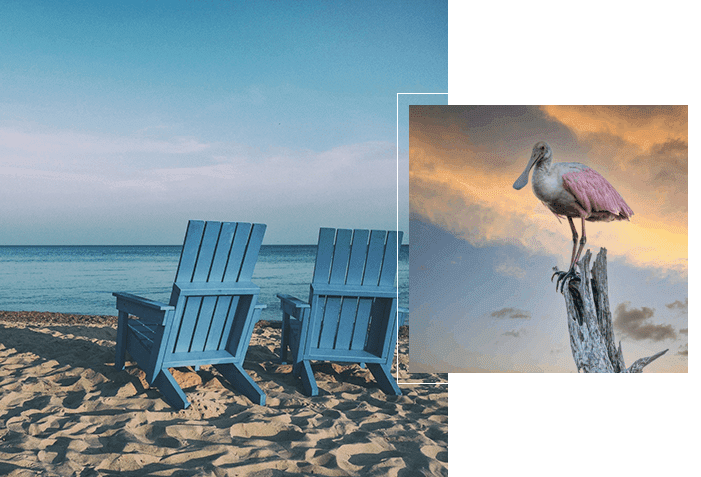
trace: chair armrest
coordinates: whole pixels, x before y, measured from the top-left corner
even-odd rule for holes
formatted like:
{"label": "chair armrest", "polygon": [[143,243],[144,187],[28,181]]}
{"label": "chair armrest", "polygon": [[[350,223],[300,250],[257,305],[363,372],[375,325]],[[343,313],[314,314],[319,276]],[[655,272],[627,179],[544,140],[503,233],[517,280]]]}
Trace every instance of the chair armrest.
{"label": "chair armrest", "polygon": [[156,310],[165,311],[170,310],[174,310],[174,306],[137,296],[129,293],[121,292],[114,292],[113,295],[118,298],[121,298],[130,302],[137,304]]}
{"label": "chair armrest", "polygon": [[309,304],[289,295],[283,294],[277,294],[277,296],[281,301],[281,307],[284,313],[286,313],[298,319],[301,319],[302,310],[311,308]]}
{"label": "chair armrest", "polygon": [[169,311],[173,311],[176,307],[144,298],[128,293],[116,292],[112,294],[117,298],[116,306],[119,311],[134,315],[146,321],[160,324],[164,324]]}

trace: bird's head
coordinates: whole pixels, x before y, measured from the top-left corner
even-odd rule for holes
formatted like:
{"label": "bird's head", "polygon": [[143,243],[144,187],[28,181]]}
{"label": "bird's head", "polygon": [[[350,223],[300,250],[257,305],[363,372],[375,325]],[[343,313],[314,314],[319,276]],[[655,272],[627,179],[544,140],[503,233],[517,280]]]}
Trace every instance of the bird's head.
{"label": "bird's head", "polygon": [[524,187],[528,182],[529,173],[533,166],[544,161],[550,160],[552,157],[552,151],[549,145],[545,141],[540,141],[534,146],[531,157],[524,171],[514,183],[513,187],[518,190]]}
{"label": "bird's head", "polygon": [[536,162],[546,159],[550,159],[552,156],[552,151],[549,145],[545,141],[540,141],[534,146],[532,154],[532,159],[536,156]]}

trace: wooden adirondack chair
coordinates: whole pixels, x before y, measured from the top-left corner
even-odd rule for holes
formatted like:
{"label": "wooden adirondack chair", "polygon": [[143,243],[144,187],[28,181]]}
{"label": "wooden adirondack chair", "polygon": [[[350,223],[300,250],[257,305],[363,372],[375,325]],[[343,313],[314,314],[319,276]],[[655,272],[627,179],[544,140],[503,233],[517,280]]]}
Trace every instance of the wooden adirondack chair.
{"label": "wooden adirondack chair", "polygon": [[288,295],[278,294],[283,312],[281,361],[286,363],[288,347],[293,355],[293,374],[301,376],[306,393],[312,396],[318,395],[318,388],[311,367],[311,360],[366,364],[386,394],[402,395],[391,372],[391,368],[397,336],[398,318],[403,322],[407,309],[397,309],[397,290],[395,283],[397,260],[397,248],[402,239],[402,232],[395,232],[322,228],[320,232],[315,268],[308,303]]}
{"label": "wooden adirondack chair", "polygon": [[265,394],[244,370],[242,366],[256,321],[265,305],[256,305],[259,288],[250,281],[266,227],[262,224],[190,221],[187,230],[169,304],[159,303],[127,293],[113,293],[117,298],[116,306],[119,311],[115,367],[123,370],[126,350],[145,372],[148,383],[157,387],[171,405],[177,408],[187,408],[190,404],[168,368],[213,364],[231,384],[254,403],[265,405]]}

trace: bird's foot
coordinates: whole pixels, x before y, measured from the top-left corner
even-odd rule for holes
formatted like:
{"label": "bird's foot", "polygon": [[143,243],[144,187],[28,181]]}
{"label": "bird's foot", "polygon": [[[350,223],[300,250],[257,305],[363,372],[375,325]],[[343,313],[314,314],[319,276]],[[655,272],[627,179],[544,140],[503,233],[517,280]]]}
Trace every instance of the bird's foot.
{"label": "bird's foot", "polygon": [[560,292],[564,294],[564,287],[566,283],[572,280],[580,280],[579,274],[572,268],[566,272],[558,270],[558,267],[553,267],[554,273],[551,278],[551,282],[555,276],[559,276],[556,283],[556,292],[560,286]]}

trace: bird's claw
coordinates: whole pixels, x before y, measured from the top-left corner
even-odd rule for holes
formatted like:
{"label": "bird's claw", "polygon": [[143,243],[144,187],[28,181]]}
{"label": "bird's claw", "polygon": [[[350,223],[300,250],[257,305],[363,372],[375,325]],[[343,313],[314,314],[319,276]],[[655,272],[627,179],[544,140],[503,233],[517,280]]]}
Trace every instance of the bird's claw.
{"label": "bird's claw", "polygon": [[556,292],[560,286],[560,292],[564,294],[564,287],[566,283],[572,280],[580,280],[580,278],[576,271],[572,268],[566,272],[557,270],[557,267],[553,267],[554,273],[551,278],[551,283],[556,274],[558,277],[556,284]]}

